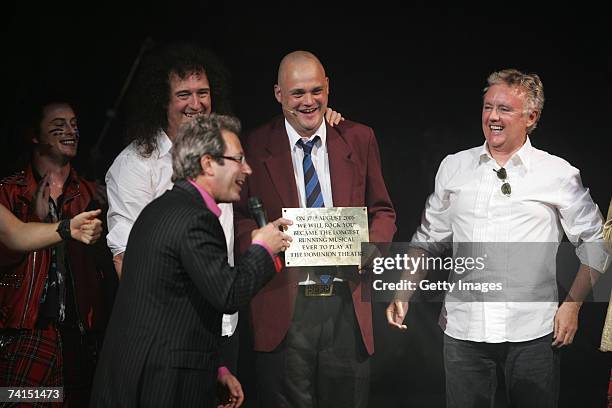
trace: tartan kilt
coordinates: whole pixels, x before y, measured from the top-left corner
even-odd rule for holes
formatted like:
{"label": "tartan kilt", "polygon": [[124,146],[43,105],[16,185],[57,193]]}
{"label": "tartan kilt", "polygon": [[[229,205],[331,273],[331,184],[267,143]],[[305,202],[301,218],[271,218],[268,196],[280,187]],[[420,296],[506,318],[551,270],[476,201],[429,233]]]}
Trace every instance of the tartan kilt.
{"label": "tartan kilt", "polygon": [[[63,363],[61,342],[56,326],[51,324],[47,328],[28,330],[10,329],[0,331],[3,339],[3,344],[0,349],[0,386],[27,387],[59,387],[63,385],[62,370]],[[20,406],[46,406],[61,406],[60,402],[51,404],[47,403],[24,403]],[[21,405],[14,404],[10,406],[17,407]]]}

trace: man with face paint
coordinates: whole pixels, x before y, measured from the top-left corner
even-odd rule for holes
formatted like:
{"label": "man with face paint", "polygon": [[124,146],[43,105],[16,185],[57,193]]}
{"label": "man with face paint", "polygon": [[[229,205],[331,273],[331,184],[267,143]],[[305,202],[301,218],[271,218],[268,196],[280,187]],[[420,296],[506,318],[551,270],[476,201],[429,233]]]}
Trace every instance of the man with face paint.
{"label": "man with face paint", "polygon": [[[498,383],[497,373],[503,371],[508,405],[516,407],[557,407],[559,384],[559,348],[571,344],[578,327],[578,316],[582,301],[600,273],[605,271],[609,256],[602,247],[602,217],[589,192],[582,184],[579,171],[564,160],[534,147],[530,137],[541,116],[544,103],[543,85],[538,75],[524,73],[514,69],[506,69],[492,73],[488,78],[482,101],[481,124],[485,142],[480,146],[449,155],[441,162],[435,181],[435,189],[426,202],[421,224],[413,236],[412,245],[429,256],[443,256],[445,251],[456,250],[466,243],[477,243],[476,248],[486,245],[504,244],[485,247],[485,270],[477,270],[469,277],[462,275],[461,279],[502,280],[503,290],[473,297],[449,292],[440,317],[440,325],[444,331],[444,355],[447,407],[493,407]],[[575,246],[581,266],[566,298],[558,305],[554,256],[564,233]],[[387,317],[389,325],[401,330],[408,329],[403,323],[409,305],[398,300],[387,307]],[[546,255],[529,256],[516,250],[517,246],[525,243]],[[554,288],[544,296],[539,290],[546,287]],[[551,257],[544,249],[555,248]],[[495,275],[497,267],[503,274]],[[530,294],[521,297],[516,292]],[[458,275],[451,273],[450,279]]]}
{"label": "man with face paint", "polygon": [[[324,120],[330,86],[324,68],[316,56],[307,51],[296,51],[285,56],[280,64],[274,94],[283,114],[250,133],[244,145],[254,174],[247,180],[240,204],[236,208],[237,239],[241,253],[247,250],[250,233],[257,226],[248,215],[247,197],[259,196],[270,218],[279,217],[283,207],[368,207],[369,234],[371,242],[390,242],[395,232],[395,213],[384,182],[376,138],[372,128],[347,120],[331,128]],[[258,385],[263,407],[366,407],[368,402],[369,378],[369,357],[374,351],[371,304],[361,296],[367,292],[367,285],[355,267],[341,270],[334,266],[313,268],[288,268],[264,287],[252,300],[251,306]],[[324,276],[334,277],[333,288],[328,296],[310,296],[328,279]]]}
{"label": "man with face paint", "polygon": [[80,177],[70,163],[77,153],[79,138],[76,116],[70,104],[62,100],[51,100],[40,104],[28,120],[28,131],[33,147],[31,161],[24,171],[3,180],[0,186],[0,203],[22,221],[58,223],[57,232],[65,241],[55,246],[27,253],[14,252],[0,245],[0,375],[0,386],[64,386],[65,402],[75,406],[85,406],[88,400],[98,345],[108,314],[102,295],[105,271],[96,252],[92,248],[70,239],[70,219],[83,211],[99,208],[104,201],[98,197],[95,184]]}

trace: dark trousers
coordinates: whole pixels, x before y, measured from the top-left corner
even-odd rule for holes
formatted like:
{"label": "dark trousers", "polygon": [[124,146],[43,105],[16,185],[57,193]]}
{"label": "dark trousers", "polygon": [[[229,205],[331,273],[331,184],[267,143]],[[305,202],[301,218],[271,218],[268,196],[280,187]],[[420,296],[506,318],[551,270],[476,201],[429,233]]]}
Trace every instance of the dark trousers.
{"label": "dark trousers", "polygon": [[496,390],[498,383],[497,375],[498,369],[503,373],[508,405],[515,408],[532,407],[536,408],[557,407],[559,388],[559,352],[551,347],[552,333],[534,340],[521,342],[487,343],[458,340],[446,335],[444,337],[444,356],[446,379],[446,391],[447,407],[456,408],[494,407]]}
{"label": "dark trousers", "polygon": [[89,402],[98,354],[101,344],[99,335],[91,333],[82,336],[78,329],[60,329],[60,333],[62,342],[64,367],[63,365],[64,385],[64,408],[71,407],[83,407],[88,406]]}
{"label": "dark trousers", "polygon": [[259,393],[262,407],[271,408],[322,408],[329,407],[340,408],[345,407],[355,408],[366,407],[369,393],[369,357],[363,343],[354,311],[351,295],[346,283],[335,283],[336,295],[329,297],[305,297],[303,287],[299,288],[294,311],[293,321],[284,340],[274,352],[256,352],[256,361]]}

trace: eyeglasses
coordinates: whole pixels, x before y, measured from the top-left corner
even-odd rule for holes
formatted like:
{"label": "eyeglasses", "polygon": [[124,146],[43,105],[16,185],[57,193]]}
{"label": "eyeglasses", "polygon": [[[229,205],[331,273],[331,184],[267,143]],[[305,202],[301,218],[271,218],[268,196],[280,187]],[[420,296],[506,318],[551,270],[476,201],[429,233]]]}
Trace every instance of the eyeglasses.
{"label": "eyeglasses", "polygon": [[220,158],[231,160],[239,164],[244,165],[246,162],[246,156],[242,154],[234,156],[225,156],[221,155],[217,156],[212,156],[217,159],[222,159]]}
{"label": "eyeglasses", "polygon": [[498,178],[503,181],[503,183],[501,187],[501,192],[506,196],[510,196],[512,191],[511,188],[510,184],[506,181],[507,179],[507,174],[506,169],[502,167],[499,170],[493,169],[494,172],[496,172]]}

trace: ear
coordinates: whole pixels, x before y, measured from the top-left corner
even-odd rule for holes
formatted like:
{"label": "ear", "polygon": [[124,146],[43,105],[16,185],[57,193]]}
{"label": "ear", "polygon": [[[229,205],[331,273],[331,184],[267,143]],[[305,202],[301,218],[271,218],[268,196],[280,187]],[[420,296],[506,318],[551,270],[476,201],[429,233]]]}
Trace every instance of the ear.
{"label": "ear", "polygon": [[276,84],[274,86],[274,94],[277,101],[277,102],[282,104],[281,91],[280,85]]}
{"label": "ear", "polygon": [[202,174],[210,176],[214,175],[214,170],[212,164],[213,160],[211,156],[207,154],[203,156],[202,156],[200,160],[200,164],[202,169]]}
{"label": "ear", "polygon": [[326,84],[327,93],[329,96],[330,91],[329,82],[329,78],[327,77],[325,78]]}
{"label": "ear", "polygon": [[527,127],[531,127],[537,121],[539,114],[539,112],[535,110],[534,110],[530,112],[527,119]]}

